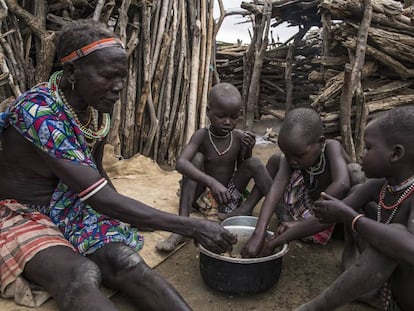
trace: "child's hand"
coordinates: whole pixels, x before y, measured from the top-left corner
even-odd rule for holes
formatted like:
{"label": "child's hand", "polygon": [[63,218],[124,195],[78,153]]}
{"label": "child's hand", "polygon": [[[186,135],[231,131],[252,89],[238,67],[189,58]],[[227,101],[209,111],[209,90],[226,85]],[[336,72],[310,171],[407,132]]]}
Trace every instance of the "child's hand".
{"label": "child's hand", "polygon": [[210,188],[211,191],[213,196],[219,205],[221,205],[225,204],[231,200],[232,199],[231,195],[225,186],[220,183],[221,182],[216,181]]}
{"label": "child's hand", "polygon": [[314,202],[313,210],[315,217],[319,219],[320,223],[326,223],[326,224],[338,222],[345,222],[346,219],[350,217],[355,213],[353,209],[339,200],[329,195],[322,191],[320,200]]}
{"label": "child's hand", "polygon": [[242,139],[242,160],[248,159],[252,157],[253,149],[254,146],[256,141],[255,136],[253,133],[248,132],[244,132],[244,135]]}
{"label": "child's hand", "polygon": [[245,131],[247,132],[244,132],[244,137],[242,139],[243,144],[246,148],[251,149],[253,149],[254,146],[256,141],[255,135],[253,133],[249,132]]}
{"label": "child's hand", "polygon": [[243,248],[241,251],[241,256],[244,258],[252,258],[257,257],[261,250],[263,246],[264,242],[264,238],[263,238],[256,234],[253,234],[252,236],[247,243]]}
{"label": "child's hand", "polygon": [[269,243],[275,239],[274,236],[271,240],[267,241],[265,241],[264,245],[261,250],[258,256],[259,257],[265,257],[270,255],[274,253],[274,251],[275,247],[270,244],[272,243]]}
{"label": "child's hand", "polygon": [[278,236],[280,235],[292,227],[296,224],[298,223],[293,221],[291,222],[282,222],[278,227],[276,231],[276,236]]}

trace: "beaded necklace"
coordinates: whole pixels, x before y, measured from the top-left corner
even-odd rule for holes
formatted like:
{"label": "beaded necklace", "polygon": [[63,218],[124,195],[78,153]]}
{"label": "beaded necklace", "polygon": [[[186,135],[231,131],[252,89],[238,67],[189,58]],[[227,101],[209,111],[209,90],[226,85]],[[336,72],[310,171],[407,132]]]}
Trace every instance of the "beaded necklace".
{"label": "beaded necklace", "polygon": [[309,186],[310,190],[315,190],[317,186],[316,176],[320,175],[325,172],[326,166],[326,162],[325,151],[326,143],[325,141],[321,151],[318,163],[312,166],[305,170],[305,171],[309,176]]}
{"label": "beaded necklace", "polygon": [[[233,140],[233,131],[231,131],[224,136],[218,136],[212,133],[209,126],[208,130],[208,134],[210,142],[216,152],[219,156],[221,156],[225,154],[231,149]],[[230,137],[230,141],[228,146],[225,150],[221,151],[220,151],[216,145],[213,140],[213,137],[221,139],[224,139],[228,137],[229,135]]]}
{"label": "beaded necklace", "polygon": [[392,193],[396,193],[400,192],[408,187],[413,183],[414,183],[414,176],[412,176],[410,177],[399,184],[397,185],[391,186],[393,185],[387,185],[386,188],[388,192]]}
{"label": "beaded necklace", "polygon": [[[389,224],[392,220],[398,211],[400,206],[406,199],[410,197],[414,190],[414,176],[410,178],[411,182],[410,184],[406,183],[406,188],[404,191],[397,200],[396,203],[390,206],[384,205],[386,204],[382,201],[384,200],[387,188],[387,182],[383,185],[381,191],[380,190],[379,202],[377,208],[377,222],[381,222],[382,218],[382,208],[386,210],[392,210],[392,212],[386,221],[385,224]],[[402,192],[403,189],[398,190]]]}
{"label": "beaded necklace", "polygon": [[231,135],[232,131],[229,131],[226,135],[222,136],[217,135],[212,132],[211,129],[211,124],[208,129],[212,137],[219,139],[225,139]]}
{"label": "beaded necklace", "polygon": [[62,104],[62,105],[70,117],[72,117],[83,134],[88,147],[92,150],[95,145],[97,141],[100,141],[104,139],[108,133],[110,128],[110,113],[103,113],[101,126],[98,129],[98,118],[97,113],[92,107],[88,107],[90,112],[89,117],[87,124],[83,125],[80,121],[75,111],[72,107],[68,102],[63,92],[59,89],[59,84],[63,71],[54,72],[50,78],[48,86],[52,95],[58,103]]}

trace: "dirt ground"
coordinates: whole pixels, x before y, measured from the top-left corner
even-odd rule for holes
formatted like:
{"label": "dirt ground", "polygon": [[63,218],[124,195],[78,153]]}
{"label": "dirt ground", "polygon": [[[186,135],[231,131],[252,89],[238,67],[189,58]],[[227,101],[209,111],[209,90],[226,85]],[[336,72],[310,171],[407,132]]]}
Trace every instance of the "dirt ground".
{"label": "dirt ground", "polygon": [[[326,246],[321,246],[294,242],[290,243],[288,252],[283,258],[281,276],[276,285],[266,292],[252,295],[230,295],[221,293],[211,289],[204,283],[199,271],[199,252],[192,242],[188,243],[155,269],[177,289],[192,308],[197,311],[268,310],[288,311],[293,310],[298,306],[314,297],[333,281],[341,272],[340,258],[343,243],[339,240],[333,240]],[[272,118],[267,118],[254,124],[254,132],[259,136],[263,135],[267,128],[273,128],[273,131],[277,132],[280,122]],[[276,149],[276,144],[257,144],[253,153],[265,162]],[[126,311],[136,310],[122,294],[117,294],[112,299],[121,311]],[[362,304],[355,303],[340,308],[341,311],[366,311],[375,309]],[[253,213],[257,214],[260,208],[260,202]]]}

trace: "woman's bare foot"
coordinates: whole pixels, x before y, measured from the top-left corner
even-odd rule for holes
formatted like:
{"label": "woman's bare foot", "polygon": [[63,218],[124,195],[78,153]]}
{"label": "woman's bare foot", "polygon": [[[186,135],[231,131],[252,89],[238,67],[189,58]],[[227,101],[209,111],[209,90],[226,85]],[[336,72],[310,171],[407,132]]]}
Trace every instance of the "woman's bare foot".
{"label": "woman's bare foot", "polygon": [[156,245],[156,249],[160,251],[167,252],[171,252],[181,244],[187,241],[187,238],[178,234],[173,233],[166,239],[157,243]]}

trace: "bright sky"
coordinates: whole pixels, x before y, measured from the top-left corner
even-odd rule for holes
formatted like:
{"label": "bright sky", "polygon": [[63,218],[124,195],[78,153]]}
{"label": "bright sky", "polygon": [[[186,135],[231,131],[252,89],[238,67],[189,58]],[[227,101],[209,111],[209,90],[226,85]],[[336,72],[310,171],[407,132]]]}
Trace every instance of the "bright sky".
{"label": "bright sky", "polygon": [[[232,15],[226,17],[223,22],[219,31],[216,37],[217,41],[222,41],[230,43],[236,43],[238,39],[242,40],[242,44],[246,44],[250,43],[249,28],[252,35],[252,28],[250,22],[244,22],[248,19],[239,15]],[[284,42],[297,32],[297,27],[288,27],[285,23],[275,28],[272,27],[271,30],[273,33],[273,37],[276,41],[278,36],[280,41]],[[224,9],[230,11],[241,10],[240,5],[242,1],[236,0],[223,0]],[[216,1],[215,6],[215,18],[218,18],[220,13],[218,4]]]}

